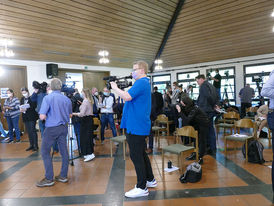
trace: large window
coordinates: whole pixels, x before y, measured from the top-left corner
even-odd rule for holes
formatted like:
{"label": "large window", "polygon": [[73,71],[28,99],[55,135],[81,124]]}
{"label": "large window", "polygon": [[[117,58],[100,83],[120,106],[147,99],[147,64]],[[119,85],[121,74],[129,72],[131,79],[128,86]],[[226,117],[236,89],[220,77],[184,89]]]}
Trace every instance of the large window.
{"label": "large window", "polygon": [[170,85],[171,85],[171,78],[170,74],[166,75],[162,75],[152,76],[152,85],[153,87],[157,86],[158,88],[158,92],[162,93],[163,94],[164,94],[164,90],[166,90],[167,86]]}
{"label": "large window", "polygon": [[183,86],[183,89],[187,89],[188,86],[191,85],[193,86],[193,90],[191,91],[189,95],[190,97],[191,98],[195,100],[198,98],[199,94],[199,88],[196,82],[195,77],[199,75],[199,71],[192,71],[194,72],[189,72],[177,73],[177,80],[178,84]]}
{"label": "large window", "polygon": [[269,75],[272,70],[274,70],[274,62],[270,62],[272,63],[257,64],[255,65],[245,65],[244,68],[244,83],[246,84],[250,84],[250,85],[255,91],[255,97],[252,102],[252,104],[257,104],[259,101],[259,91],[262,87],[264,83],[268,80]]}
{"label": "large window", "polygon": [[[229,67],[225,68],[216,68],[207,70],[207,74],[210,73],[213,78],[216,74],[216,69],[219,69],[219,74],[220,74],[222,78],[221,83],[221,99],[223,100],[228,98],[230,102],[231,105],[235,105],[235,101],[236,97],[235,92],[235,67]],[[213,83],[213,80],[210,82]]]}

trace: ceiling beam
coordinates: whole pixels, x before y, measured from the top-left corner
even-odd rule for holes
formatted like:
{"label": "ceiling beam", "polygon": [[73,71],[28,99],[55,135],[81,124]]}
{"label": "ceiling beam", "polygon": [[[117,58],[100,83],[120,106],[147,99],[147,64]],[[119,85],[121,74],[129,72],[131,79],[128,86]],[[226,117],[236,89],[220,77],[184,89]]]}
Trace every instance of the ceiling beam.
{"label": "ceiling beam", "polygon": [[173,15],[166,32],[162,40],[161,44],[155,57],[150,68],[150,72],[152,73],[154,69],[154,61],[160,57],[163,51],[167,41],[169,37],[174,26],[178,16],[179,16],[180,12],[181,11],[183,6],[185,2],[185,0],[179,0]]}

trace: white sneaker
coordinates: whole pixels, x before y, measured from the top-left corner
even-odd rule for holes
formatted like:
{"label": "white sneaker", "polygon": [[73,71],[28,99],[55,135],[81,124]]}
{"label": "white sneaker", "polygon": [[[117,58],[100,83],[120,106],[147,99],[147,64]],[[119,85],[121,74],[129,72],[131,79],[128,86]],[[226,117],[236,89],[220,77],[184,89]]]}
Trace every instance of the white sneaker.
{"label": "white sneaker", "polygon": [[89,155],[87,155],[87,156],[84,160],[84,162],[86,162],[90,161],[95,158],[95,155],[93,154]]}
{"label": "white sneaker", "polygon": [[147,187],[149,188],[153,188],[157,187],[157,182],[154,178],[152,181],[147,181],[146,186]]}
{"label": "white sneaker", "polygon": [[139,197],[148,196],[149,194],[148,190],[146,187],[145,189],[137,188],[135,185],[135,188],[125,193],[125,196],[129,198],[135,198]]}

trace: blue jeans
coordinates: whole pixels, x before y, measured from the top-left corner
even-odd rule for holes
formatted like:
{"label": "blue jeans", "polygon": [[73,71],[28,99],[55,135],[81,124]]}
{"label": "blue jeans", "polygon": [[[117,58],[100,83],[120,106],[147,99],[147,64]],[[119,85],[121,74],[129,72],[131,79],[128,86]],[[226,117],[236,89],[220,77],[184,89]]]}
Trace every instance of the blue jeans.
{"label": "blue jeans", "polygon": [[104,139],[104,132],[105,128],[108,124],[109,122],[112,131],[113,137],[116,137],[117,135],[115,126],[114,122],[113,115],[112,113],[103,113],[101,116],[101,141],[104,141],[105,137]]}
{"label": "blue jeans", "polygon": [[[43,138],[43,137],[44,133],[43,135],[45,128],[45,122],[41,120],[39,120],[39,126],[41,134],[41,138]],[[58,146],[56,140],[52,147],[54,151],[58,151],[57,152],[59,151]]]}
{"label": "blue jeans", "polygon": [[62,165],[60,175],[65,178],[67,177],[69,161],[69,157],[67,149],[67,143],[66,139],[68,131],[68,130],[67,126],[61,125],[59,126],[53,127],[49,127],[45,128],[45,130],[43,134],[41,150],[41,153],[44,165],[45,171],[45,175],[46,179],[51,180],[53,180],[54,172],[53,173],[53,168],[52,159],[50,154],[51,148],[56,141],[60,150],[60,153],[62,157]]}
{"label": "blue jeans", "polygon": [[214,125],[213,119],[215,115],[215,112],[207,112],[207,114],[209,121],[209,131],[208,133],[207,144],[210,148],[212,152],[216,152],[216,135]]}
{"label": "blue jeans", "polygon": [[7,133],[5,131],[3,127],[3,125],[0,120],[0,131],[2,135],[6,138],[7,137]]}
{"label": "blue jeans", "polygon": [[[267,119],[268,125],[270,129],[272,132],[272,151],[274,152],[274,135],[273,137],[274,129],[274,112],[269,112],[268,115]],[[272,161],[272,187],[274,193],[274,161]],[[273,154],[273,159],[274,157],[274,153]]]}
{"label": "blue jeans", "polygon": [[19,117],[21,116],[17,116],[12,118],[9,116],[7,117],[6,117],[8,125],[9,133],[9,137],[12,141],[13,139],[13,129],[15,129],[16,139],[16,140],[20,140],[20,136],[19,121]]}

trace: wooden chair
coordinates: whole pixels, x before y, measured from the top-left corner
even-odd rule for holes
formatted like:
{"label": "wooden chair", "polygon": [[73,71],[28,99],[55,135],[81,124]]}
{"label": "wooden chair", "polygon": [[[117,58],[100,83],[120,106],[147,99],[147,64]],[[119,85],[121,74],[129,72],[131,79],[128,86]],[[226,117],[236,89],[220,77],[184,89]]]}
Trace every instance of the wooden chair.
{"label": "wooden chair", "polygon": [[234,123],[235,121],[240,119],[240,117],[239,113],[233,112],[228,112],[223,115],[223,123],[220,123],[215,125],[216,129],[216,137],[218,140],[218,135],[221,127],[222,129],[223,127],[223,136],[226,136],[227,133],[226,132],[227,129],[230,129],[230,133],[228,134],[232,134],[232,131],[234,127]]}
{"label": "wooden chair", "polygon": [[255,118],[256,112],[257,114],[258,107],[250,107],[246,109],[246,113],[254,113],[254,115],[252,116],[248,116],[248,115],[243,118],[248,119],[254,120]]}
{"label": "wooden chair", "polygon": [[174,144],[167,146],[162,149],[162,172],[164,172],[164,153],[167,152],[178,155],[178,165],[181,170],[181,155],[185,152],[196,152],[196,158],[198,161],[198,150],[199,152],[198,145],[198,132],[191,126],[186,126],[176,130],[176,134],[179,136],[186,136],[190,137],[195,138],[196,146],[197,147],[191,146],[187,146],[180,144]]}
{"label": "wooden chair", "polygon": [[166,125],[166,127],[162,127],[160,131],[165,131],[167,132],[167,136],[169,136],[170,132],[169,134],[169,127],[171,123],[172,125],[173,121],[169,121],[167,116],[163,114],[159,115],[158,115],[156,120],[156,124],[159,126],[160,125]]}
{"label": "wooden chair", "polygon": [[[254,122],[250,119],[243,119],[236,121],[234,124],[234,134],[233,135],[225,136],[225,143],[224,141],[225,147],[225,156],[227,153],[227,141],[236,141],[245,142],[246,152],[246,161],[248,161],[248,142],[252,139],[256,138],[256,123]],[[253,129],[253,131],[251,135],[241,134],[240,133],[240,128],[249,128]],[[238,131],[238,134],[236,133],[235,132],[236,131]],[[235,148],[236,150],[236,147]]]}
{"label": "wooden chair", "polygon": [[125,161],[126,157],[126,135],[125,137],[124,132],[123,130],[123,135],[118,136],[110,138],[110,146],[111,158],[113,155],[112,146],[112,142],[122,143],[123,145],[123,156]]}
{"label": "wooden chair", "polygon": [[94,119],[93,117],[93,124],[94,126],[98,126],[99,127],[95,130],[93,132],[94,135],[98,136],[100,143],[101,141],[101,123],[99,119],[100,118],[95,117]]}
{"label": "wooden chair", "polygon": [[158,143],[158,148],[160,148],[160,142],[159,137],[160,139],[160,132],[162,128],[158,126],[152,126],[152,131],[155,135],[154,136],[155,139]]}

